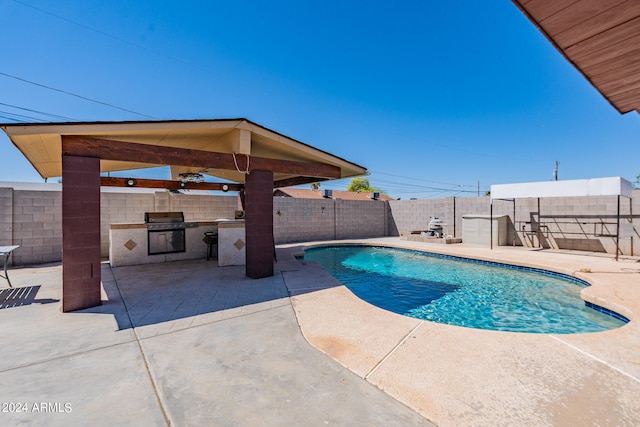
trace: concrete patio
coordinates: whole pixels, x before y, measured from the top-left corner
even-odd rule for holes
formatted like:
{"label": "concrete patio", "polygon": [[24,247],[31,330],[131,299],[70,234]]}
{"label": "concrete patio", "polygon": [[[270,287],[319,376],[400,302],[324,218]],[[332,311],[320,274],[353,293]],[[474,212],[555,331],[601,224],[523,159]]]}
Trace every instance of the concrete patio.
{"label": "concrete patio", "polygon": [[424,418],[310,346],[300,332],[282,276],[255,280],[245,278],[244,267],[216,267],[216,262],[203,260],[115,268],[103,263],[103,306],[63,315],[60,311],[61,266],[51,265],[9,270],[14,289],[2,288],[0,322],[3,326],[3,344],[0,350],[0,401],[13,406],[0,413],[0,425],[83,426],[137,425],[141,426],[334,425],[430,425]]}
{"label": "concrete patio", "polygon": [[[636,320],[619,329],[600,333],[567,335],[525,334],[477,330],[426,322],[386,312],[357,298],[314,263],[300,262],[292,257],[303,245],[280,246],[274,278],[245,279],[243,267],[215,267],[215,263],[202,260],[113,268],[103,263],[103,306],[66,314],[60,313],[61,271],[59,264],[9,270],[14,289],[1,288],[0,319],[4,331],[0,357],[0,396],[3,403],[1,425],[342,425],[637,425],[640,421],[640,330]],[[406,247],[547,268],[581,277],[594,285],[583,290],[583,298],[633,319],[640,310],[640,259],[624,256],[618,264],[608,256],[501,247],[493,251],[462,245],[439,245],[385,238],[357,242]]]}

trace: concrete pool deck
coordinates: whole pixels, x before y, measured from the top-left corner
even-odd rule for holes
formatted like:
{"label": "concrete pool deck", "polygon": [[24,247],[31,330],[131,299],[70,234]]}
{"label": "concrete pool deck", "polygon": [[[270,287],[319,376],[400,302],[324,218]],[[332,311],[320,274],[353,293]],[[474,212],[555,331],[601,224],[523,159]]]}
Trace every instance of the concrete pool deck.
{"label": "concrete pool deck", "polygon": [[611,256],[499,247],[493,251],[461,245],[442,245],[383,238],[350,242],[402,247],[544,268],[574,275],[594,284],[582,292],[585,299],[625,315],[633,321],[619,329],[599,333],[567,335],[527,334],[477,330],[422,321],[387,312],[360,300],[317,265],[292,258],[304,245],[280,245],[275,277],[257,280],[245,279],[243,267],[218,267],[203,260],[113,268],[103,263],[103,306],[64,315],[60,310],[61,268],[55,265],[10,270],[14,290],[1,288],[0,321],[4,331],[0,357],[0,403],[14,410],[0,412],[0,425],[294,425],[427,425],[456,426],[481,425],[637,425],[640,421],[640,265],[639,258],[622,257],[618,263]]}
{"label": "concrete pool deck", "polygon": [[[478,330],[417,320],[383,311],[360,300],[343,287],[334,287],[321,291],[292,296],[292,302],[304,335],[310,343],[362,377],[420,413],[437,425],[638,425],[640,421],[640,328],[636,319],[640,309],[640,264],[638,258],[622,257],[618,263],[609,255],[589,255],[506,247],[499,247],[491,251],[486,248],[420,243],[389,238],[369,239],[367,243],[416,249],[548,269],[576,276],[590,282],[593,286],[583,289],[585,299],[623,314],[633,321],[618,329],[598,333],[565,335],[529,334]],[[310,275],[319,279],[325,272],[310,262],[306,267],[318,270]]]}

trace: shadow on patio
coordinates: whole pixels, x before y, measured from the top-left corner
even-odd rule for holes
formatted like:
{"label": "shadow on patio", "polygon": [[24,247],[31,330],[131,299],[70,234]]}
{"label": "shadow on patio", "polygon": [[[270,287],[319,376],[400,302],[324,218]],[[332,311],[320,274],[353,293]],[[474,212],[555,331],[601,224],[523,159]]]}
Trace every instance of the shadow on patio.
{"label": "shadow on patio", "polygon": [[102,283],[108,299],[102,306],[80,311],[76,313],[106,313],[115,315],[119,330],[164,324],[155,328],[158,333],[248,314],[289,304],[288,297],[339,285],[328,273],[314,263],[305,263],[304,267],[288,254],[279,252],[273,278],[252,279],[245,277],[245,266],[218,267],[216,261],[195,260],[117,267],[112,268],[105,262],[102,268]]}
{"label": "shadow on patio", "polygon": [[61,301],[58,299],[46,298],[36,299],[37,294],[41,287],[39,284],[35,286],[18,287],[3,289],[0,290],[0,309],[24,306],[32,304],[47,304]]}

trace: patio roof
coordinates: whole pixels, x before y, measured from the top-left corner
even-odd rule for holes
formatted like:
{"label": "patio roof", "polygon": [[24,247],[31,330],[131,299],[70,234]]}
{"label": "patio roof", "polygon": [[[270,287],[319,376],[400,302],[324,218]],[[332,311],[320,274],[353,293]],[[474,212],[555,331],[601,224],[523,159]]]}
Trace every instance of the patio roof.
{"label": "patio roof", "polygon": [[[63,137],[73,146],[74,154],[100,157],[100,172],[122,171],[170,165],[173,180],[182,172],[203,173],[239,183],[245,182],[245,169],[266,169],[274,172],[274,181],[290,185],[362,175],[367,172],[365,168],[261,126],[246,119],[233,119],[67,123],[33,123],[5,124],[1,126],[12,142],[23,154],[43,178],[62,176]],[[120,153],[135,149],[125,161]],[[108,150],[120,151],[109,159]]]}
{"label": "patio roof", "polygon": [[548,39],[621,114],[634,110],[640,113],[640,2],[620,0],[603,1],[598,0],[511,0]]}

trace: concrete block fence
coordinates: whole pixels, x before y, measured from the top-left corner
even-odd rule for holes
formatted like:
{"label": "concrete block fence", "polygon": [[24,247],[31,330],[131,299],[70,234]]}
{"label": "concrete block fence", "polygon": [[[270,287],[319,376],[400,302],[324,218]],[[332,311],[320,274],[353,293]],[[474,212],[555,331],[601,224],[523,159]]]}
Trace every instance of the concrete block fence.
{"label": "concrete block fence", "polygon": [[13,252],[10,262],[19,265],[60,261],[62,254],[62,199],[60,191],[16,191],[11,188],[0,188],[0,246],[9,245],[20,245],[19,249]]}
{"label": "concrete block fence", "polygon": [[[274,239],[276,244],[306,241],[395,236],[417,230],[426,230],[431,217],[441,218],[447,223],[446,234],[461,238],[463,216],[469,214],[489,215],[490,198],[480,197],[385,201],[349,201],[338,199],[299,199],[284,197],[274,197]],[[493,200],[494,216],[509,215],[508,245],[594,251],[615,254],[615,244],[617,197],[580,197],[574,198],[516,199],[515,205],[511,201]],[[62,257],[62,207],[61,184],[0,183],[0,245],[21,245],[12,255],[11,264],[25,265],[60,261]],[[163,191],[102,188],[101,197],[101,255],[108,258],[109,224],[143,222],[145,212],[162,211],[183,211],[186,221],[202,221],[234,217],[238,197],[227,195],[178,194]],[[633,211],[633,255],[640,255],[640,190],[633,190],[633,207],[627,198],[621,198],[621,223],[629,222],[629,214]],[[620,239],[621,254],[631,254],[631,238]]]}
{"label": "concrete block fence", "polygon": [[[591,251],[615,254],[616,248],[617,214],[618,196],[601,196],[600,197],[526,198],[513,201],[493,200],[493,216],[508,215],[509,219],[507,245]],[[490,197],[471,197],[467,198],[454,198],[393,201],[388,202],[390,209],[388,235],[399,235],[416,230],[427,230],[430,217],[438,217],[446,223],[445,232],[454,237],[461,237],[463,216],[469,214],[489,215],[491,202]],[[640,255],[640,190],[634,190],[632,199],[620,197],[620,225],[633,223],[633,255]],[[631,255],[631,238],[621,238],[619,246],[620,254]]]}
{"label": "concrete block fence", "polygon": [[387,203],[380,201],[347,201],[339,199],[300,199],[284,197],[274,197],[274,236],[276,243],[285,243],[305,241],[376,237],[388,236],[387,227],[389,211]]}

